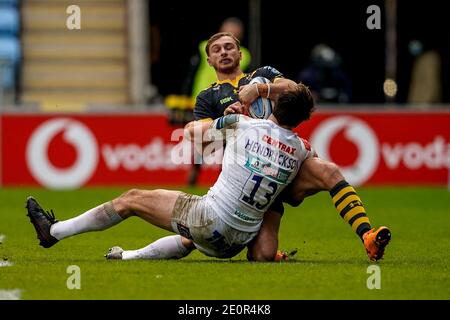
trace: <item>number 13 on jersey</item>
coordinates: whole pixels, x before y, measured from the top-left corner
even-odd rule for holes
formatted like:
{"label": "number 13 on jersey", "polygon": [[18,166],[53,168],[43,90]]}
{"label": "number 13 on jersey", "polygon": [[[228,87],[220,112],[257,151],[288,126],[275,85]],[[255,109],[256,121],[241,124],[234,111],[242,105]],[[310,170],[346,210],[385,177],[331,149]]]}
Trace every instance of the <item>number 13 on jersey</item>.
{"label": "number 13 on jersey", "polygon": [[247,180],[242,192],[240,199],[243,202],[259,210],[263,210],[267,206],[271,200],[273,195],[276,193],[278,186],[277,182],[269,181],[262,176],[257,174],[252,173],[250,177]]}

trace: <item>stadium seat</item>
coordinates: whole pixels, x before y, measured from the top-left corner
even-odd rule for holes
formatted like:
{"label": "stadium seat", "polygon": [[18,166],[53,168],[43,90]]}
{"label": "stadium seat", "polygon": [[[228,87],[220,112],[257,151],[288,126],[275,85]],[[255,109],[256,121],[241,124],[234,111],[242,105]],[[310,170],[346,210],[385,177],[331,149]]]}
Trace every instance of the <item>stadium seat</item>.
{"label": "stadium seat", "polygon": [[14,89],[17,69],[21,54],[20,46],[20,42],[18,38],[20,27],[19,19],[20,19],[17,6],[19,1],[9,0],[0,0],[0,85],[2,88],[7,90]]}
{"label": "stadium seat", "polygon": [[0,35],[18,35],[19,31],[19,13],[17,9],[13,7],[8,7],[2,6],[1,1],[0,3]]}
{"label": "stadium seat", "polygon": [[16,68],[18,63],[20,59],[20,47],[19,40],[14,37],[10,37],[0,36],[0,65],[1,83],[2,87],[6,89],[10,89],[14,88],[15,84],[15,80]]}
{"label": "stadium seat", "polygon": [[17,6],[19,1],[20,0],[0,0],[0,5],[4,5]]}

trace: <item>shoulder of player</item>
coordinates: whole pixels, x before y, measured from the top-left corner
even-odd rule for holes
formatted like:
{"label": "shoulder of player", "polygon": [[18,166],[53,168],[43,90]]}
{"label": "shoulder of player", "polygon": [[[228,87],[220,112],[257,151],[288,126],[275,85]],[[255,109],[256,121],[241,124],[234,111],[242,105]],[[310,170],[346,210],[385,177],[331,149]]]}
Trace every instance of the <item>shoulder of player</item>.
{"label": "shoulder of player", "polygon": [[199,92],[198,96],[200,96],[204,97],[209,95],[212,94],[213,88],[217,86],[217,83],[215,82],[211,84],[207,87]]}
{"label": "shoulder of player", "polygon": [[240,115],[239,118],[238,128],[243,129],[251,128],[259,130],[260,129],[265,131],[267,130],[271,130],[269,131],[275,130],[275,131],[279,128],[276,126],[274,127],[272,121],[265,119],[257,119],[244,115]]}
{"label": "shoulder of player", "polygon": [[298,151],[302,151],[300,150],[306,151],[308,152],[312,150],[312,149],[311,145],[309,141],[299,136],[295,133],[295,137],[294,138],[297,145],[299,146]]}
{"label": "shoulder of player", "polygon": [[229,114],[218,118],[213,122],[212,126],[216,129],[221,129],[233,127],[234,128],[241,128],[252,124],[248,122],[253,119],[247,116],[240,114]]}
{"label": "shoulder of player", "polygon": [[278,73],[279,71],[275,68],[271,66],[267,65],[265,66],[263,66],[256,69],[250,74],[255,75],[259,74],[257,73],[265,72],[269,71],[272,72],[274,71]]}
{"label": "shoulder of player", "polygon": [[212,83],[206,88],[199,92],[198,96],[202,95],[204,97],[212,94],[217,91],[221,90],[221,88],[225,85],[229,85],[229,82],[227,81],[223,81],[225,82],[216,82]]}
{"label": "shoulder of player", "polygon": [[277,79],[284,78],[283,74],[273,67],[269,66],[264,66],[259,68],[258,68],[252,72],[251,72],[247,75],[247,79],[250,80],[257,77],[262,76],[268,78],[274,83]]}
{"label": "shoulder of player", "polygon": [[271,125],[269,120],[263,119],[256,119],[246,115],[240,114],[236,114],[236,121],[237,127],[241,129],[244,128],[255,128],[262,127],[266,128]]}

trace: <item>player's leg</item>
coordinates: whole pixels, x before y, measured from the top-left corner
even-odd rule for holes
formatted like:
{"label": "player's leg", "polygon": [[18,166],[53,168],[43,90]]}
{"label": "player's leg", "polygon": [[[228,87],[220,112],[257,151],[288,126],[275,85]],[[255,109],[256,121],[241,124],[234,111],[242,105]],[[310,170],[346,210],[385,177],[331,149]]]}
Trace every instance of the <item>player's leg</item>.
{"label": "player's leg", "polygon": [[282,214],[273,210],[269,210],[265,213],[263,222],[257,236],[250,242],[248,246],[247,259],[251,261],[257,261],[261,262],[274,261],[277,253],[278,245],[278,235]]}
{"label": "player's leg", "polygon": [[30,196],[27,200],[27,209],[30,220],[34,226],[43,247],[50,247],[60,240],[78,234],[91,231],[97,231],[104,230],[113,226],[132,215],[136,215],[156,226],[172,231],[171,222],[172,212],[176,201],[180,192],[167,190],[143,190],[131,189],[112,201],[107,202],[85,212],[73,218],[63,221],[57,221],[53,214],[46,213],[39,205],[35,199]]}
{"label": "player's leg", "polygon": [[172,235],[161,238],[150,244],[140,249],[134,250],[124,250],[117,246],[110,248],[108,252],[105,256],[108,259],[132,260],[141,259],[179,259],[186,256],[196,248],[192,240],[186,238],[179,235]]}
{"label": "player's leg", "polygon": [[181,193],[180,191],[166,190],[162,189],[150,190],[131,189],[112,201],[112,205],[116,213],[123,219],[135,215],[158,227],[165,229],[169,231],[173,231],[171,221],[173,209],[178,198]]}
{"label": "player's leg", "polygon": [[290,200],[286,201],[292,205],[297,206],[306,197],[314,194],[319,191],[329,191],[332,198],[333,203],[343,219],[350,224],[352,228],[358,235],[362,239],[363,234],[371,229],[370,223],[361,200],[353,187],[348,184],[339,169],[335,164],[319,158],[312,158],[304,161],[298,173],[289,190],[290,194]]}
{"label": "player's leg", "polygon": [[388,243],[391,237],[389,229],[385,227],[381,227],[376,230],[372,228],[364,206],[356,191],[345,179],[337,165],[319,158],[312,158],[304,161],[295,179],[289,188],[290,198],[285,200],[292,205],[296,206],[302,202],[304,198],[320,191],[329,191],[334,205],[342,218],[351,226],[353,230],[363,241],[370,259],[377,260],[383,256],[384,248]]}
{"label": "player's leg", "polygon": [[[183,194],[182,199],[186,198],[190,199],[190,195],[176,191],[164,190],[160,189],[151,191],[134,189],[127,192],[113,201],[114,208],[124,217],[132,215],[136,215],[149,222],[155,225],[170,231],[174,231],[171,223],[175,205],[181,194]],[[121,259],[125,260],[138,259],[178,259],[187,256],[195,247],[193,241],[179,235],[174,235],[161,238],[141,249],[124,251],[121,247],[112,247],[105,257],[111,259]],[[181,201],[179,201],[176,212],[184,209],[180,207]]]}
{"label": "player's leg", "polygon": [[329,191],[341,181],[346,180],[337,166],[333,163],[315,157],[313,158],[307,159],[303,162],[297,175],[295,178],[283,193],[283,201],[286,202],[295,207],[299,205],[307,197],[315,194],[321,191]]}
{"label": "player's leg", "polygon": [[188,185],[192,187],[196,186],[201,169],[201,164],[195,163],[191,165],[191,168],[189,174],[188,181]]}
{"label": "player's leg", "polygon": [[199,177],[201,171],[202,157],[202,152],[197,145],[192,142],[191,145],[192,157],[191,161],[192,161],[190,172],[189,171],[188,184],[190,186],[196,186],[198,181],[198,177]]}

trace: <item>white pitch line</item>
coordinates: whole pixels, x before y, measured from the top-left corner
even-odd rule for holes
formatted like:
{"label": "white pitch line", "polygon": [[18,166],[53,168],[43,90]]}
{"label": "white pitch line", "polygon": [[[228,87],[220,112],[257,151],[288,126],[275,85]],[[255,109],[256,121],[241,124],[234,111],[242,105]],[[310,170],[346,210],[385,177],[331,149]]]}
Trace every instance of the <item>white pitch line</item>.
{"label": "white pitch line", "polygon": [[22,291],[21,289],[14,289],[10,290],[0,290],[0,300],[20,300]]}
{"label": "white pitch line", "polygon": [[12,262],[5,260],[4,261],[0,261],[0,267],[9,267],[14,265]]}
{"label": "white pitch line", "polygon": [[[14,264],[12,262],[5,260],[0,260],[0,267],[4,267],[11,266]],[[1,234],[0,235],[0,244],[2,244],[2,243],[6,237],[5,235]]]}
{"label": "white pitch line", "polygon": [[[0,289],[0,300],[20,300],[22,291],[21,289],[16,289],[8,290]],[[0,267],[7,267],[15,265],[11,262],[7,260],[1,260],[0,263]],[[1,234],[0,235],[0,244],[2,244],[6,237],[5,235]]]}

